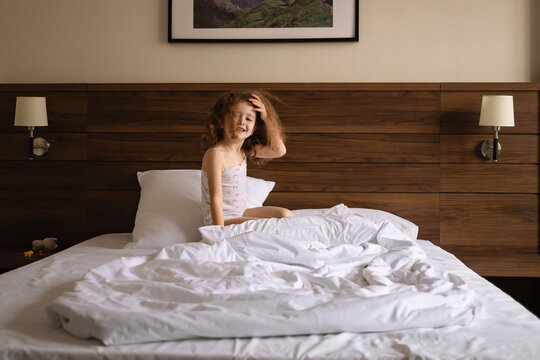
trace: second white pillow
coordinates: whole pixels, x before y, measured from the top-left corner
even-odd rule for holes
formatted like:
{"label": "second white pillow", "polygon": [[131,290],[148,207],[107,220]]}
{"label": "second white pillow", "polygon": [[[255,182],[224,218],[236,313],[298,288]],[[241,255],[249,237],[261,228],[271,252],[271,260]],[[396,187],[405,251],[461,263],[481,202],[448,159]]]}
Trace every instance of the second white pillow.
{"label": "second white pillow", "polygon": [[[137,176],[141,190],[139,202],[133,232],[133,242],[127,247],[146,248],[161,248],[177,243],[200,241],[198,229],[203,223],[201,208],[201,170],[151,170],[144,172],[138,172]],[[276,183],[255,178],[247,177],[247,207],[261,207]]]}

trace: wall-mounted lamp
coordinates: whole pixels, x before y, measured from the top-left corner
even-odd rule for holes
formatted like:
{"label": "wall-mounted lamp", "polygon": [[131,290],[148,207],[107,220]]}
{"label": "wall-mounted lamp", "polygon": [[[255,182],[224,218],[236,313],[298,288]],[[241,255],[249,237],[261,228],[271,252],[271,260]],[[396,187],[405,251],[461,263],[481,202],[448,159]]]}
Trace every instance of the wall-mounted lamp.
{"label": "wall-mounted lamp", "polygon": [[495,134],[493,139],[486,140],[482,143],[481,148],[482,155],[486,158],[491,159],[496,163],[498,159],[498,154],[501,150],[501,147],[498,141],[498,132],[502,126],[514,127],[513,96],[505,95],[484,95],[482,99],[481,113],[480,115],[479,126],[493,126]]}
{"label": "wall-mounted lamp", "polygon": [[50,149],[50,145],[44,138],[38,138],[34,139],[33,131],[35,126],[48,126],[46,104],[46,97],[16,97],[16,105],[14,126],[27,126],[29,130],[29,159],[33,160],[34,155],[41,156],[45,154]]}

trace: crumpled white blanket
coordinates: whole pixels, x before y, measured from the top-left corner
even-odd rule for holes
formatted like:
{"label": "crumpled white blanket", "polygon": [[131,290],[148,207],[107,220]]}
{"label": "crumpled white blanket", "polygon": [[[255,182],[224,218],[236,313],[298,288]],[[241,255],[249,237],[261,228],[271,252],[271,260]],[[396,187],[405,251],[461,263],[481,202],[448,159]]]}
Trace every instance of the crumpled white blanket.
{"label": "crumpled white blanket", "polygon": [[253,221],[238,227],[215,227],[201,228],[204,242],[179,244],[165,248],[153,255],[121,258],[94,268],[69,291],[60,296],[47,307],[47,313],[53,324],[80,338],[97,338],[107,345],[173,340],[201,337],[256,337],[347,332],[377,332],[413,328],[432,328],[453,325],[465,325],[472,321],[479,308],[474,299],[474,292],[457,276],[434,269],[419,246],[388,222],[375,223],[342,210],[339,214]]}

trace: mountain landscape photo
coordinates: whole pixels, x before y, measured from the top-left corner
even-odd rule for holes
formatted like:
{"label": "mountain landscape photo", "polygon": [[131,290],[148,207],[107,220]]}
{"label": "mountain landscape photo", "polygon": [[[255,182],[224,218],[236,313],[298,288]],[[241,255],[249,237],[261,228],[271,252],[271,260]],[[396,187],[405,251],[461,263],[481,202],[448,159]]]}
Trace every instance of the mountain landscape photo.
{"label": "mountain landscape photo", "polygon": [[194,0],[194,28],[283,28],[306,27],[333,27],[333,0]]}

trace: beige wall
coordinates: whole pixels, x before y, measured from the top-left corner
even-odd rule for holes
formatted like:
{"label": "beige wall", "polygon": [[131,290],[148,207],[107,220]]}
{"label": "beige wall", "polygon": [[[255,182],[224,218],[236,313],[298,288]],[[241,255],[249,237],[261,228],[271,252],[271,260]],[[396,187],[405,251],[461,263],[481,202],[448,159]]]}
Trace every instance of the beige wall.
{"label": "beige wall", "polygon": [[540,81],[539,36],[533,31],[538,29],[540,0],[359,0],[360,42],[354,43],[201,44],[167,44],[167,0],[0,0],[0,83],[16,83],[175,82],[492,82]]}

